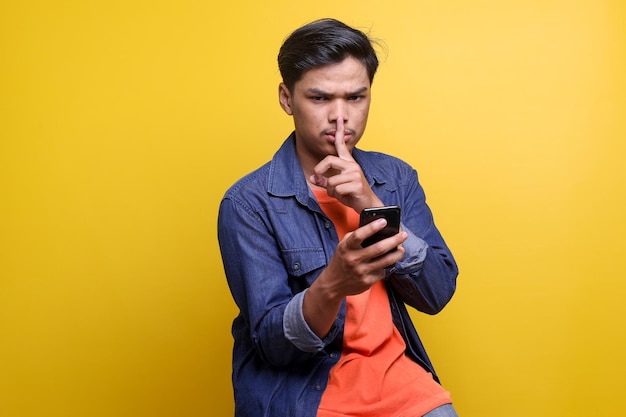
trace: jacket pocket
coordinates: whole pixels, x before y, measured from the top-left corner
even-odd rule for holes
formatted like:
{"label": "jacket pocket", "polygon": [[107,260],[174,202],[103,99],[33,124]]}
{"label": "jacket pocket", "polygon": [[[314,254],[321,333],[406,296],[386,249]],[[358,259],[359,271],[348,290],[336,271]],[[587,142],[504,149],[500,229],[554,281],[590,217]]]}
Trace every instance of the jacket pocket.
{"label": "jacket pocket", "polygon": [[289,284],[294,294],[299,293],[310,286],[321,272],[326,265],[326,258],[322,248],[300,248],[296,249],[288,249],[282,250],[282,256],[285,267],[289,275]]}

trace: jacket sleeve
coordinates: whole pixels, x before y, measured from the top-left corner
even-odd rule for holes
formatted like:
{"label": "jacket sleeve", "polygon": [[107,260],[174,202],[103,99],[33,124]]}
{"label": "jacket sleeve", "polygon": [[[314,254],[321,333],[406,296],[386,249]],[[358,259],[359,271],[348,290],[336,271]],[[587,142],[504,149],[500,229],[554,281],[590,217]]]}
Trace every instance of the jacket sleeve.
{"label": "jacket sleeve", "polygon": [[[297,298],[293,303],[294,295],[288,283],[288,274],[270,223],[267,218],[242,201],[227,197],[221,202],[218,219],[218,236],[226,277],[233,297],[240,310],[238,325],[244,327],[242,337],[249,337],[256,352],[261,359],[275,366],[285,366],[304,361],[314,355],[330,340],[336,336],[337,326],[315,347],[308,349],[299,348],[285,332],[285,314],[297,314]],[[298,318],[292,318],[291,323]]]}
{"label": "jacket sleeve", "polygon": [[392,286],[399,294],[404,302],[422,312],[429,314],[436,314],[444,308],[455,292],[458,269],[452,254],[434,223],[432,213],[425,200],[425,193],[419,183],[416,170],[411,170],[406,187],[402,193],[402,217],[403,229],[408,232],[409,237],[405,243],[405,257],[391,269],[389,279]]}

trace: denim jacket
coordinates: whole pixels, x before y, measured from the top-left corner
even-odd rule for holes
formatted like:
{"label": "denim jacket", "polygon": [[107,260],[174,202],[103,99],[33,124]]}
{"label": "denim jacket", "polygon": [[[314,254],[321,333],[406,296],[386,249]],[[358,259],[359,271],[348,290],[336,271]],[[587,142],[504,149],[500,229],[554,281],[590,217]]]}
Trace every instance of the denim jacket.
{"label": "denim jacket", "polygon": [[[234,339],[232,376],[235,399],[235,417],[315,417],[331,369],[341,355],[345,305],[345,300],[329,333],[321,340],[309,329],[302,315],[301,306],[303,294],[329,263],[338,242],[337,233],[332,223],[323,213],[308,186],[295,152],[295,137],[293,132],[268,163],[241,179],[227,191],[220,205],[218,221],[218,237],[227,281],[240,313],[233,321],[232,332]],[[386,205],[399,205],[402,210],[402,228],[410,235],[405,244],[405,257],[388,271],[385,280],[394,322],[406,342],[408,355],[438,379],[410,318],[405,303],[426,314],[436,314],[447,304],[455,290],[458,270],[452,255],[434,224],[415,170],[399,159],[380,153],[363,151],[355,148],[352,154],[361,167],[372,189]]]}

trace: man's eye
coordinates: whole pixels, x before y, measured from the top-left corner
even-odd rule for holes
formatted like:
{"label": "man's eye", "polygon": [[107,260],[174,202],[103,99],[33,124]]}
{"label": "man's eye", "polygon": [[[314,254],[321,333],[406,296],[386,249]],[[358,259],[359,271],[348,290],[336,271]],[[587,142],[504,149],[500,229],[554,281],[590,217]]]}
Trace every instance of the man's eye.
{"label": "man's eye", "polygon": [[312,100],[317,101],[324,101],[325,99],[325,97],[319,96],[314,96],[313,95]]}
{"label": "man's eye", "polygon": [[347,99],[350,101],[358,101],[362,99],[364,97],[362,96],[351,96]]}

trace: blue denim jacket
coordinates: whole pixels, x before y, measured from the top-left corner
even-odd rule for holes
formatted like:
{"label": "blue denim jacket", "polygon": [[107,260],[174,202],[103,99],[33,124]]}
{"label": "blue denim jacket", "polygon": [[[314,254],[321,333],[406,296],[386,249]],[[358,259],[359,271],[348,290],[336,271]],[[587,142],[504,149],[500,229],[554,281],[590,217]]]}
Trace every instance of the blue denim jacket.
{"label": "blue denim jacket", "polygon": [[[295,152],[295,138],[293,132],[270,162],[240,180],[227,191],[221,203],[218,220],[218,235],[227,281],[240,313],[233,321],[232,332],[234,339],[232,376],[235,399],[235,416],[240,417],[282,416],[299,417],[315,417],[330,370],[341,356],[345,301],[331,330],[323,339],[319,339],[308,327],[302,316],[301,303],[304,292],[324,269],[333,255],[339,237],[331,221],[323,213],[308,186]],[[402,209],[402,228],[409,233],[403,259],[387,272],[386,283],[394,322],[407,344],[407,354],[438,379],[408,314],[405,303],[427,314],[436,314],[447,304],[455,290],[458,269],[452,255],[434,224],[415,170],[401,160],[384,154],[353,149],[353,156],[360,165],[372,189],[386,205],[399,205]]]}

